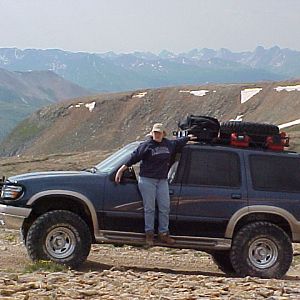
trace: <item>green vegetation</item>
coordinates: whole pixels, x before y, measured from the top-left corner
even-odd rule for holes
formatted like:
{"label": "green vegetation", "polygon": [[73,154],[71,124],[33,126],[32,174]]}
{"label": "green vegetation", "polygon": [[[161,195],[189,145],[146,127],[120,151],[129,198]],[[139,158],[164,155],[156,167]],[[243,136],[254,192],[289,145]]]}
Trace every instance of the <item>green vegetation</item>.
{"label": "green vegetation", "polygon": [[68,270],[68,267],[58,264],[54,262],[50,261],[40,260],[42,261],[37,261],[29,264],[25,266],[24,271],[24,273],[30,273],[38,271],[51,272],[64,272]]}
{"label": "green vegetation", "polygon": [[29,142],[33,140],[41,132],[46,128],[46,124],[39,124],[35,121],[31,120],[33,119],[28,118],[23,121],[8,135],[5,138],[0,147],[0,154],[2,152],[1,151],[5,151],[5,147],[10,144],[10,141],[14,140],[14,146],[12,150],[11,148],[11,152],[23,147]]}
{"label": "green vegetation", "polygon": [[14,130],[9,137],[10,139],[14,139],[17,144],[25,143],[26,141],[30,140],[36,136],[40,132],[44,129],[44,127],[29,119],[26,119],[20,123],[19,124]]}
{"label": "green vegetation", "polygon": [[4,239],[9,242],[17,242],[18,239],[16,235],[14,234],[9,234],[5,235]]}
{"label": "green vegetation", "polygon": [[25,140],[30,139],[38,134],[41,130],[41,128],[36,124],[31,122],[27,119],[21,123],[17,128],[18,130],[14,132],[14,136],[16,139],[16,134],[19,138],[17,139],[20,139]]}
{"label": "green vegetation", "polygon": [[[0,101],[0,140],[4,138],[19,122],[23,120],[27,117],[33,112],[39,108],[38,104],[36,106],[24,104],[18,104],[2,101]],[[46,105],[46,103],[42,102],[41,106]]]}

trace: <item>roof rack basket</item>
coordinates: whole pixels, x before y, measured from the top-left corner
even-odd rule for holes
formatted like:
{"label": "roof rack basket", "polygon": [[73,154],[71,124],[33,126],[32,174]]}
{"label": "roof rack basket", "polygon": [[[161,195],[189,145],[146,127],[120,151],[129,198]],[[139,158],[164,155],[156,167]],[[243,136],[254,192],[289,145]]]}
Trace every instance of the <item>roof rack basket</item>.
{"label": "roof rack basket", "polygon": [[288,147],[289,145],[289,138],[285,132],[281,132],[281,133],[277,135],[269,136],[266,139],[266,148],[275,151],[283,151],[284,149],[284,147]]}

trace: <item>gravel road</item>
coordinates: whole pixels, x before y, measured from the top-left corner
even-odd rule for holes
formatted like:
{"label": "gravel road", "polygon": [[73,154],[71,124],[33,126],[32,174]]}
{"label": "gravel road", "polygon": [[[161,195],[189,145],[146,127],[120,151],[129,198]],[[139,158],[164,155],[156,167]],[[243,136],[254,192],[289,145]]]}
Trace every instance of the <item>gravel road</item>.
{"label": "gravel road", "polygon": [[180,250],[157,247],[152,248],[148,250],[140,248],[126,246],[122,247],[115,247],[111,245],[93,245],[88,261],[78,270],[66,270],[62,272],[35,271],[29,273],[25,272],[31,263],[27,256],[26,250],[19,238],[18,232],[0,229],[0,299],[123,299],[159,299],[163,300],[172,299],[183,299],[187,300],[200,299],[267,299],[271,300],[280,299],[300,299],[300,254],[296,246],[293,265],[287,275],[281,280],[266,280],[248,277],[244,278],[233,278],[227,276],[217,269],[210,256],[202,252],[191,250]]}

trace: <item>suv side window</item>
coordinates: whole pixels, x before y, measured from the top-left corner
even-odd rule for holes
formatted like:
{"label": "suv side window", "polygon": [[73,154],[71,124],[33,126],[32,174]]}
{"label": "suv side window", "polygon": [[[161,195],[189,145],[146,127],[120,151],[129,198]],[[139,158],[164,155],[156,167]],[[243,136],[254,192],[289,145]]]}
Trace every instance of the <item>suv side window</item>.
{"label": "suv side window", "polygon": [[204,186],[232,187],[240,187],[241,183],[240,166],[240,161],[239,156],[235,153],[227,151],[209,150],[201,150],[193,149],[190,153],[190,160],[188,169],[183,181],[184,184]]}
{"label": "suv side window", "polygon": [[250,155],[250,170],[254,189],[259,190],[283,191],[294,192],[300,192],[300,178],[299,174],[300,166],[300,158],[290,157],[275,156],[257,155]]}

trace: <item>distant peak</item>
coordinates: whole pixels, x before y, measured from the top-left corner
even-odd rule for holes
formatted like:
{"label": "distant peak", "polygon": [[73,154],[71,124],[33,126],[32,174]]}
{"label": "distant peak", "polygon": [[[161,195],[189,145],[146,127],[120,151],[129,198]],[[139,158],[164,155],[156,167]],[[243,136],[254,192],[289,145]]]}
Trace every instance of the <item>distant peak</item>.
{"label": "distant peak", "polygon": [[255,52],[261,52],[265,51],[265,48],[262,46],[258,46],[255,48]]}
{"label": "distant peak", "polygon": [[268,50],[271,52],[280,52],[281,50],[282,49],[278,46],[274,46]]}
{"label": "distant peak", "polygon": [[175,54],[167,50],[162,50],[158,55],[159,57],[164,58],[170,58],[175,57]]}
{"label": "distant peak", "polygon": [[226,53],[232,53],[229,49],[225,48],[220,48],[219,52]]}

